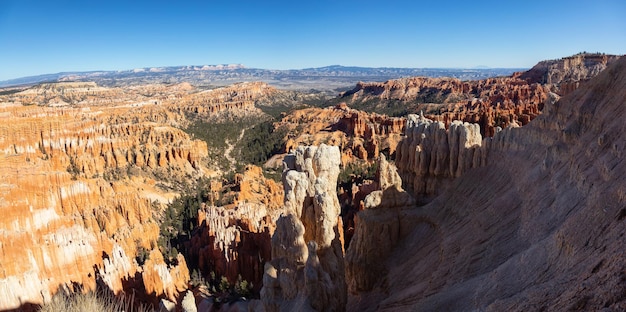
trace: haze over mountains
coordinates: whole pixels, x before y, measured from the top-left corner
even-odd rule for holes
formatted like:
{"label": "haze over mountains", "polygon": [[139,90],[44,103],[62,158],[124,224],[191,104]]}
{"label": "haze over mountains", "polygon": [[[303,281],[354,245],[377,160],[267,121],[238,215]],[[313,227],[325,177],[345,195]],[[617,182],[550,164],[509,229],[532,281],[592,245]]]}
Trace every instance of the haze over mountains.
{"label": "haze over mountains", "polygon": [[0,81],[0,87],[23,85],[29,85],[45,82],[80,81],[91,81],[103,86],[119,86],[152,83],[177,83],[186,82],[200,86],[222,86],[238,82],[255,81],[264,81],[282,89],[303,90],[315,89],[335,93],[335,89],[347,88],[360,81],[382,81],[390,79],[413,76],[436,77],[452,77],[464,80],[474,80],[497,76],[505,76],[522,69],[508,68],[490,68],[468,69],[442,68],[387,68],[349,67],[337,65],[324,67],[288,70],[279,70],[248,68],[240,64],[223,65],[179,66],[144,68],[116,71],[67,72],[19,78],[4,81]]}

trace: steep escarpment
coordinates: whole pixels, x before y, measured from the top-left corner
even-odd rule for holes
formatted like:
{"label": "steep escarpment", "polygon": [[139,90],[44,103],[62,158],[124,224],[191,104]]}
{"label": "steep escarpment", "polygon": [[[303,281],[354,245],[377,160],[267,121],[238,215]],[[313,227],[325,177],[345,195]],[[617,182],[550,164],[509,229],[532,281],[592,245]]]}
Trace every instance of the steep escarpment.
{"label": "steep escarpment", "polygon": [[565,95],[575,90],[580,84],[596,76],[608,66],[621,57],[617,55],[610,55],[595,53],[580,53],[575,55],[555,60],[548,60],[540,62],[529,70],[521,74],[520,78],[528,81],[532,83],[538,83],[548,85],[552,90],[560,95]]}
{"label": "steep escarpment", "polygon": [[[483,142],[483,149],[487,146],[486,166],[467,170],[434,200],[423,207],[403,209],[390,213],[400,220],[399,232],[401,237],[382,266],[383,271],[374,282],[362,283],[350,280],[349,286],[352,291],[349,308],[356,310],[391,310],[408,309],[429,311],[450,310],[522,311],[531,310],[623,310],[626,306],[624,247],[626,192],[626,184],[621,176],[626,170],[624,134],[626,130],[623,120],[626,115],[626,59],[621,59],[594,78],[546,109],[543,114],[525,127],[506,129]],[[370,232],[368,228],[357,230],[353,241]],[[353,254],[349,248],[347,258]]]}

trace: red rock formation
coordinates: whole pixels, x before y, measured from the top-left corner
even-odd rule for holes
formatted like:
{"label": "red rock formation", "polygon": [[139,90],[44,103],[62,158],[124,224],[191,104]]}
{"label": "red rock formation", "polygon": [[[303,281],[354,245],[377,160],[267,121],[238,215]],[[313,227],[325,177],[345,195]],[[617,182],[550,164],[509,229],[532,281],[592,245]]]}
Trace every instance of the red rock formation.
{"label": "red rock formation", "polygon": [[[376,103],[374,110],[378,109],[385,110],[388,105],[404,105],[415,113],[423,110],[427,118],[444,122],[446,128],[454,120],[479,124],[483,135],[490,138],[494,135],[497,127],[504,128],[512,124],[525,125],[540,114],[549,92],[554,92],[560,95],[564,95],[573,91],[582,83],[598,74],[619,57],[614,55],[590,54],[580,54],[558,60],[540,62],[529,71],[514,74],[510,77],[494,78],[472,81],[462,81],[450,78],[432,78],[416,77],[393,80],[384,82],[358,83],[354,89],[343,94],[342,98],[354,106],[364,105],[370,106]],[[439,105],[428,104],[433,102]]]}
{"label": "red rock formation", "polygon": [[[152,202],[166,203],[177,194],[155,186],[157,183],[172,186],[203,175],[207,170],[202,163],[207,154],[206,143],[192,139],[178,128],[189,122],[182,109],[190,91],[188,86],[149,86],[114,89],[101,88],[89,83],[66,83],[39,86],[22,92],[0,96],[0,167],[0,212],[4,215],[0,224],[6,234],[0,237],[0,252],[3,256],[0,265],[0,309],[14,309],[24,302],[39,303],[49,299],[59,286],[74,283],[81,284],[87,289],[94,289],[97,275],[115,292],[123,291],[123,281],[133,279],[142,273],[143,288],[157,296],[163,295],[172,299],[186,287],[189,277],[186,265],[178,258],[178,266],[168,267],[155,247],[159,235],[158,212]],[[197,96],[205,100],[196,107],[205,107],[206,115],[221,110],[242,110],[266,89],[266,85],[243,84]],[[243,184],[242,202],[258,192],[257,183]],[[152,251],[144,266],[137,265],[135,258],[139,247]],[[268,203],[276,201],[275,196],[259,199]],[[55,104],[59,98],[68,104],[61,107]],[[21,106],[19,102],[38,105]],[[245,101],[244,108],[237,101]]]}
{"label": "red rock formation", "polygon": [[249,166],[242,176],[237,177],[238,183],[234,203],[223,207],[204,205],[199,212],[198,220],[199,230],[192,237],[190,246],[192,258],[197,259],[200,270],[206,274],[212,272],[219,276],[224,276],[234,283],[240,274],[242,279],[253,283],[255,290],[259,290],[262,284],[263,268],[264,263],[271,259],[271,251],[270,240],[275,228],[275,220],[282,209],[283,191],[274,181],[263,177],[261,168],[254,166]]}
{"label": "red rock formation", "polygon": [[[418,104],[415,109],[421,108],[426,109],[425,116],[434,120],[443,122],[447,128],[454,119],[472,123],[478,123],[486,136],[493,136],[496,127],[505,127],[512,123],[525,125],[539,114],[547,97],[547,90],[537,83],[530,84],[516,76],[506,78],[492,78],[475,81],[462,81],[451,78],[428,78],[418,77],[393,80],[382,83],[360,83],[352,90],[344,94],[343,98],[349,100],[352,106],[365,102],[378,101],[382,103],[395,101]],[[433,107],[427,103],[440,103],[441,105]]]}
{"label": "red rock formation", "polygon": [[339,146],[342,152],[342,162],[346,163],[354,159],[373,159],[383,150],[390,154],[394,153],[406,123],[405,118],[395,118],[373,113],[369,114],[364,112],[348,108],[345,104],[340,104],[334,107],[322,109],[318,108],[310,108],[295,111],[283,118],[276,126],[288,130],[288,139],[286,143],[286,150],[290,151],[300,145],[313,145],[326,144]]}

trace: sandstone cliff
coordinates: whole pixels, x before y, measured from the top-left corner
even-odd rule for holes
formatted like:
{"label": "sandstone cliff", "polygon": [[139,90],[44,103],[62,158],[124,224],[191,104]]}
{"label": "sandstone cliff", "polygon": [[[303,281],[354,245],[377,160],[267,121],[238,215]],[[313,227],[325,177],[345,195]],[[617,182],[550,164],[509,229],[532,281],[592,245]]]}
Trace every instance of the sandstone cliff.
{"label": "sandstone cliff", "polygon": [[272,261],[266,263],[261,296],[267,311],[297,310],[301,311],[322,310],[344,310],[346,302],[346,290],[342,242],[342,230],[339,205],[335,191],[340,162],[340,153],[338,147],[322,145],[318,146],[300,147],[285,158],[285,170],[282,175],[285,191],[285,211],[276,222],[277,227],[272,238]]}
{"label": "sandstone cliff", "polygon": [[[539,310],[623,310],[626,306],[625,272],[623,234],[625,230],[626,185],[621,175],[626,169],[624,150],[626,82],[626,59],[620,59],[594,78],[546,109],[543,114],[525,127],[506,129],[483,141],[482,148],[488,150],[485,160],[486,166],[467,170],[434,200],[423,207],[401,209],[382,216],[388,220],[397,220],[399,230],[390,232],[399,236],[391,257],[385,257],[382,264],[371,259],[357,257],[348,263],[347,272],[362,270],[360,263],[376,263],[383,273],[364,280],[349,279],[349,288],[357,293],[350,297],[349,309],[357,311],[370,310],[392,311],[409,309],[426,311],[455,310],[516,311]],[[368,237],[378,223],[358,229],[348,252],[347,259],[368,253],[351,249],[368,250],[372,245],[356,243]]]}
{"label": "sandstone cliff", "polygon": [[582,83],[596,76],[614,61],[618,60],[620,56],[616,55],[597,54],[587,53],[581,53],[579,54],[555,60],[549,60],[540,62],[529,70],[521,74],[519,77],[533,83],[547,84],[552,90],[560,95],[565,95],[575,90]]}

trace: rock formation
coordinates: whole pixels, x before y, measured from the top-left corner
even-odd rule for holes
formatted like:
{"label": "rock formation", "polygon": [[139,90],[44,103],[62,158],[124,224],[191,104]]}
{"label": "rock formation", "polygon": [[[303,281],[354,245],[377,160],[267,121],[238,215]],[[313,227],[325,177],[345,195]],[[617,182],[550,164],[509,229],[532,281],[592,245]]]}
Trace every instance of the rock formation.
{"label": "rock formation", "polygon": [[341,104],[324,109],[316,108],[310,108],[295,111],[283,118],[275,127],[284,129],[289,133],[285,145],[286,151],[290,151],[301,145],[313,145],[326,144],[339,146],[342,153],[342,163],[346,163],[356,159],[374,159],[380,152],[384,151],[389,154],[393,154],[404,130],[406,120],[402,118],[395,118],[373,113],[369,114],[364,112],[348,108],[345,104]]}
{"label": "rock formation", "polygon": [[354,89],[343,94],[341,98],[354,107],[360,107],[364,109],[384,112],[395,109],[407,113],[424,111],[427,117],[431,119],[444,122],[446,128],[454,120],[480,124],[485,136],[493,136],[495,127],[505,127],[512,123],[526,124],[538,115],[543,107],[547,91],[541,84],[527,82],[515,76],[504,78],[491,78],[473,81],[463,81],[452,78],[435,78],[413,77],[383,82],[359,83]]}
{"label": "rock formation", "polygon": [[[265,84],[246,84],[200,93],[188,85],[160,86],[153,85],[130,88],[102,88],[90,83],[42,84],[24,91],[0,96],[0,167],[0,210],[4,217],[0,223],[5,233],[0,238],[0,253],[4,255],[0,267],[0,309],[12,309],[26,303],[37,304],[47,300],[61,285],[79,284],[86,290],[95,288],[97,278],[118,294],[126,287],[141,287],[155,296],[165,296],[175,301],[178,293],[186,288],[190,276],[183,258],[176,258],[177,266],[167,265],[157,248],[161,207],[175,197],[180,186],[206,174],[205,160],[207,153],[207,144],[193,139],[179,128],[189,123],[191,117],[208,116],[222,110],[244,111],[268,90]],[[256,196],[268,203],[279,200],[258,193],[259,183],[247,180],[242,185],[241,202]],[[142,266],[135,259],[140,248],[150,253],[148,258]],[[191,116],[185,111],[191,107],[201,107],[197,116]],[[262,271],[257,268],[259,279]]]}
{"label": "rock formation", "polygon": [[346,276],[347,284],[351,293],[357,293],[369,290],[379,281],[380,277],[386,273],[384,262],[390,255],[396,245],[406,234],[406,229],[411,226],[403,222],[400,213],[401,209],[408,209],[415,206],[415,199],[402,188],[402,181],[394,165],[387,162],[385,156],[381,155],[379,159],[379,168],[376,180],[378,188],[365,197],[364,210],[357,213],[354,222],[356,226],[355,234],[346,252]]}
{"label": "rock formation", "polygon": [[401,141],[397,153],[396,161],[400,174],[408,187],[415,196],[427,198],[437,194],[448,182],[460,176],[469,169],[483,165],[485,161],[484,156],[485,152],[481,149],[482,139],[479,126],[475,124],[463,123],[457,120],[451,123],[447,130],[442,122],[435,122],[420,115],[408,115],[408,119],[405,139]]}
{"label": "rock formation", "polygon": [[[352,294],[349,300],[349,311],[394,311],[398,310],[445,311],[485,310],[489,311],[566,310],[597,310],[618,311],[626,308],[626,284],[623,236],[626,231],[626,186],[621,174],[626,171],[624,158],[626,145],[622,137],[625,132],[626,59],[622,58],[611,65],[600,74],[552,105],[527,126],[506,129],[483,141],[482,148],[488,150],[485,160],[486,166],[467,170],[436,198],[423,207],[401,209],[396,213],[379,217],[401,223],[398,228],[390,226],[388,232],[399,237],[396,246],[378,267],[380,274],[360,281],[358,273],[351,273],[348,283]],[[356,232],[347,254],[347,272],[356,272],[376,262],[359,257],[356,249],[372,249],[383,244],[373,239],[371,245],[363,243],[380,225],[376,222],[363,222],[369,211],[385,211],[380,208],[358,213]]]}
{"label": "rock formation", "polygon": [[414,77],[378,82],[358,83],[355,88],[342,94],[339,99],[347,102],[351,107],[372,111],[400,114],[424,112],[427,118],[443,122],[447,128],[453,120],[480,124],[482,136],[493,137],[497,127],[504,128],[512,124],[525,125],[539,115],[550,92],[564,95],[574,90],[583,82],[595,76],[619,57],[612,55],[590,54],[580,54],[558,60],[541,62],[528,71],[514,74],[509,77],[489,78],[480,80],[466,81],[450,78],[436,78]]}
{"label": "rock formation", "polygon": [[613,55],[586,53],[581,53],[556,60],[550,60],[542,61],[529,70],[521,74],[520,78],[528,81],[531,83],[538,83],[548,85],[552,91],[562,96],[571,92],[578,88],[580,84],[596,76],[614,61],[618,60],[620,56]]}
{"label": "rock formation", "polygon": [[276,222],[277,227],[272,238],[272,261],[266,263],[261,296],[267,311],[298,310],[302,311],[319,310],[344,310],[346,302],[346,291],[341,221],[339,217],[340,209],[335,191],[340,162],[340,152],[338,147],[322,145],[318,146],[299,147],[291,154],[285,157],[285,169],[283,173],[283,180],[285,191],[285,211]]}

